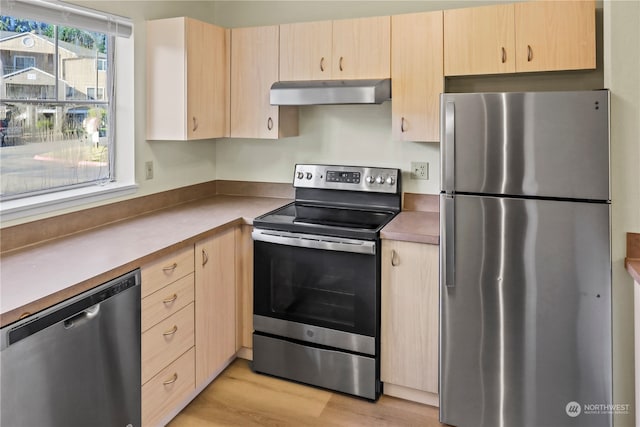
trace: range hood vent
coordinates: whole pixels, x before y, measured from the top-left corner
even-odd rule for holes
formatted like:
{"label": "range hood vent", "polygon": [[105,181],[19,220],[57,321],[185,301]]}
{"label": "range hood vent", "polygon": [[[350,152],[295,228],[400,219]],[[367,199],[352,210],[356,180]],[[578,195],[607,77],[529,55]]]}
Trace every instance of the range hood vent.
{"label": "range hood vent", "polygon": [[391,79],[374,79],[372,80],[340,80],[318,81],[288,81],[276,82],[271,86],[270,95],[270,105],[290,105],[294,106],[303,105],[350,104],[379,104],[391,98]]}

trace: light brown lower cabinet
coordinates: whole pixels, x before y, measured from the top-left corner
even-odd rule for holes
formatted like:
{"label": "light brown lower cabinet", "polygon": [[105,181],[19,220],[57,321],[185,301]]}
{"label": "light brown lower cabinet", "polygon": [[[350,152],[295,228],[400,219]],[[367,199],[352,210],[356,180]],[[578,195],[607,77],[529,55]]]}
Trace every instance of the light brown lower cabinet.
{"label": "light brown lower cabinet", "polygon": [[177,251],[142,267],[142,280],[141,323],[142,327],[141,346],[142,426],[157,426],[181,402],[185,401],[195,390],[194,311],[194,251],[193,246]]}
{"label": "light brown lower cabinet", "polygon": [[236,348],[238,351],[238,356],[242,358],[252,360],[253,307],[253,241],[251,235],[253,227],[250,225],[243,225],[236,228],[236,277],[237,327]]}
{"label": "light brown lower cabinet", "polygon": [[195,270],[195,302],[196,386],[200,386],[210,380],[224,368],[226,364],[236,353],[236,310],[235,239],[236,230],[232,228],[196,243],[195,248],[196,265]]}
{"label": "light brown lower cabinet", "polygon": [[147,427],[159,425],[163,418],[174,408],[186,399],[192,394],[195,388],[195,348],[191,347],[188,351],[183,354],[170,364],[163,369],[142,386],[142,426]]}
{"label": "light brown lower cabinet", "polygon": [[382,240],[381,289],[381,379],[384,384],[384,393],[390,395],[431,405],[438,406],[438,292],[439,252],[438,246],[404,241]]}

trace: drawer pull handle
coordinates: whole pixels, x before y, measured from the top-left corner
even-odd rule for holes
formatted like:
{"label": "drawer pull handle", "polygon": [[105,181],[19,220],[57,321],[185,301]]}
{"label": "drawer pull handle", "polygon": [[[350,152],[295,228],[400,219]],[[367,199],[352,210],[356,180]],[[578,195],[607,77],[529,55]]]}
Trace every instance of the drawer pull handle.
{"label": "drawer pull handle", "polygon": [[172,384],[176,382],[178,378],[178,374],[176,373],[174,373],[172,377],[168,380],[163,381],[163,385],[167,386],[168,385]]}
{"label": "drawer pull handle", "polygon": [[164,266],[162,270],[166,273],[169,273],[174,271],[177,268],[178,264],[174,262],[171,266],[165,267]]}
{"label": "drawer pull handle", "polygon": [[173,303],[177,298],[178,297],[176,293],[175,292],[172,296],[163,300],[163,303],[167,305]]}
{"label": "drawer pull handle", "polygon": [[532,49],[530,45],[527,45],[527,61],[530,62],[531,62],[533,58],[533,54]]}
{"label": "drawer pull handle", "polygon": [[195,132],[198,128],[198,122],[196,117],[194,115],[193,120],[193,131]]}
{"label": "drawer pull handle", "polygon": [[325,58],[323,57],[321,57],[320,64],[320,68],[321,72],[324,72],[325,70],[324,64]]}
{"label": "drawer pull handle", "polygon": [[399,265],[399,261],[397,252],[394,250],[392,250],[391,253],[391,263],[394,267]]}
{"label": "drawer pull handle", "polygon": [[402,117],[401,120],[401,131],[402,133],[406,132],[406,128],[405,125],[406,121],[404,117]]}
{"label": "drawer pull handle", "polygon": [[204,248],[202,251],[202,266],[204,267],[208,262],[208,254]]}
{"label": "drawer pull handle", "polygon": [[343,57],[340,57],[339,60],[339,70],[342,71],[343,71]]}
{"label": "drawer pull handle", "polygon": [[178,331],[178,329],[177,325],[174,325],[173,328],[164,332],[163,331],[163,336],[170,336],[174,334]]}
{"label": "drawer pull handle", "polygon": [[269,117],[267,122],[267,126],[268,130],[272,130],[273,128],[273,119],[270,117]]}
{"label": "drawer pull handle", "polygon": [[506,63],[507,58],[506,57],[506,51],[504,47],[502,47],[501,50],[502,50],[502,54],[501,61],[502,63]]}

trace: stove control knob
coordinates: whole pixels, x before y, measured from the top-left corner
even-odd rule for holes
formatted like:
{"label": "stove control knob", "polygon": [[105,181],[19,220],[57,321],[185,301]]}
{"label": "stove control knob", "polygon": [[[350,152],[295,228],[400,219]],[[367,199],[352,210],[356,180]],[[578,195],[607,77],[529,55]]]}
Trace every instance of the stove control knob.
{"label": "stove control knob", "polygon": [[390,185],[393,185],[395,182],[395,180],[393,176],[389,176],[386,180],[386,183]]}
{"label": "stove control knob", "polygon": [[385,180],[383,176],[378,176],[376,179],[376,183],[378,184],[382,184],[386,181]]}
{"label": "stove control knob", "polygon": [[303,179],[304,177],[304,173],[299,171],[296,175],[297,179]]}
{"label": "stove control knob", "polygon": [[372,176],[367,176],[366,178],[366,182],[369,184],[373,184],[375,180],[376,179]]}
{"label": "stove control knob", "polygon": [[311,180],[313,176],[312,173],[308,172],[306,174],[306,178],[307,180]]}

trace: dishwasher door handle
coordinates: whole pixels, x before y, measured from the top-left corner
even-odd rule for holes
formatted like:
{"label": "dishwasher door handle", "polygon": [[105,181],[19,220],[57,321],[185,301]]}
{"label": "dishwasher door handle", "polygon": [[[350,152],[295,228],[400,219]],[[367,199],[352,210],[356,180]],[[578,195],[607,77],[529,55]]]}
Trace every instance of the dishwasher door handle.
{"label": "dishwasher door handle", "polygon": [[72,328],[76,326],[80,326],[98,316],[100,311],[100,304],[96,304],[83,311],[64,321],[64,328],[68,329]]}

